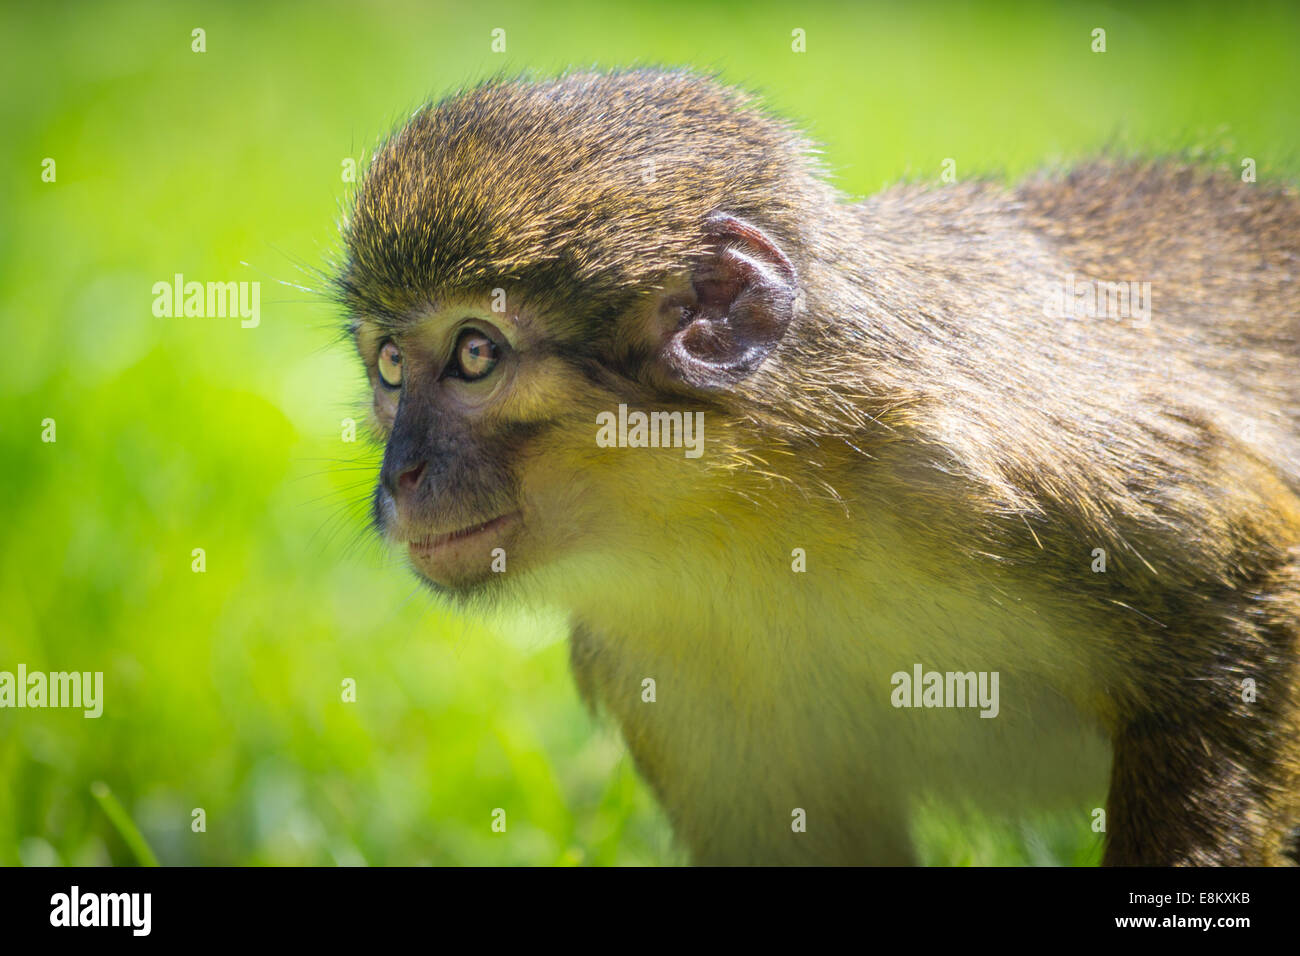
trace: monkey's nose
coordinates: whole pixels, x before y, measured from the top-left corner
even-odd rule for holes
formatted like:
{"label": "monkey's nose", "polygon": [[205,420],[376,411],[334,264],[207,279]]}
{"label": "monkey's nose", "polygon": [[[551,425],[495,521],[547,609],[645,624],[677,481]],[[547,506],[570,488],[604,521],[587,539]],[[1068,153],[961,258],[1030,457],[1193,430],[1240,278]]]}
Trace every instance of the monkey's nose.
{"label": "monkey's nose", "polygon": [[413,495],[425,471],[426,464],[423,460],[405,463],[400,463],[387,459],[380,471],[380,482],[394,499],[408,498]]}
{"label": "monkey's nose", "polygon": [[398,494],[410,495],[418,485],[426,466],[424,461],[419,463],[401,472],[398,478],[397,485]]}

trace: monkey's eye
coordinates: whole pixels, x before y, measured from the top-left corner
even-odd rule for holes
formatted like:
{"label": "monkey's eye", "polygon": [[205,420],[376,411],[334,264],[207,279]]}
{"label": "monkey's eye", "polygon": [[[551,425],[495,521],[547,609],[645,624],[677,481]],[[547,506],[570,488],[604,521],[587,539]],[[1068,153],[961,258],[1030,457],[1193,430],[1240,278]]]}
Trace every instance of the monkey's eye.
{"label": "monkey's eye", "polygon": [[457,341],[453,363],[452,374],[467,381],[472,381],[483,378],[491,372],[499,360],[499,349],[493,340],[477,330],[470,329],[463,332]]}
{"label": "monkey's eye", "polygon": [[402,381],[401,352],[390,338],[381,344],[378,352],[377,365],[380,378],[385,385],[390,388],[399,388]]}

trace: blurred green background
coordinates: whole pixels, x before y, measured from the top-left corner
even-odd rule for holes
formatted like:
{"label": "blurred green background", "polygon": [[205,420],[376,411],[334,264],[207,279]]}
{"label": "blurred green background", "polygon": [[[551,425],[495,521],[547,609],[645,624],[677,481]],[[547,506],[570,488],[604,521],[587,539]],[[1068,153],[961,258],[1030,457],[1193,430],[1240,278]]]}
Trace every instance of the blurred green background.
{"label": "blurred green background", "polygon": [[[1209,148],[1234,163],[1252,156],[1264,176],[1297,176],[1300,15],[1294,5],[825,4],[801,3],[439,4],[301,3],[6,5],[0,15],[0,175],[0,309],[5,337],[0,352],[0,669],[104,671],[105,713],[96,721],[69,710],[0,710],[0,864],[128,864],[137,858],[91,788],[103,780],[164,864],[671,863],[683,860],[612,729],[589,720],[573,691],[555,621],[470,621],[440,606],[368,535],[363,514],[378,454],[341,440],[341,419],[359,413],[363,384],[317,274],[336,247],[345,158],[358,159],[421,100],[500,70],[657,62],[712,68],[759,91],[818,138],[843,189],[861,196],[901,177],[933,179],[950,156],[959,175],[1016,174],[1118,143],[1140,149]],[[1098,793],[1070,813],[996,823],[935,806],[919,818],[915,836],[928,863],[1096,863],[1100,844],[1087,827]],[[155,318],[151,286],[180,272],[194,280],[262,282],[261,326],[243,330],[237,319]],[[491,832],[492,809],[507,810],[507,833]],[[506,30],[506,53],[490,52],[492,29]],[[792,29],[806,30],[807,53],[791,52]],[[191,832],[191,810],[206,810],[207,832]],[[191,52],[193,28],[206,30],[206,53]],[[206,549],[206,573],[192,572],[192,549]],[[41,442],[43,419],[56,420],[57,442]],[[1106,53],[1091,52],[1095,27],[1106,29]],[[340,700],[345,678],[356,680],[356,703]],[[56,181],[41,181],[43,159],[56,160]]]}

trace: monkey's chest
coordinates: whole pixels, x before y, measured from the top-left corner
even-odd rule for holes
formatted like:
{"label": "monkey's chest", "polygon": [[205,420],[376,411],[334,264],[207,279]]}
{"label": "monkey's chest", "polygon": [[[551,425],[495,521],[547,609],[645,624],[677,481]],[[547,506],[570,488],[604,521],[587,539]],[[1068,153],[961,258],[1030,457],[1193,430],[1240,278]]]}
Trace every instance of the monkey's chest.
{"label": "monkey's chest", "polygon": [[812,598],[801,621],[782,630],[698,633],[687,640],[595,636],[600,652],[582,658],[578,675],[617,721],[638,768],[662,801],[680,837],[700,862],[907,862],[912,851],[908,824],[917,805],[929,799],[1002,811],[1077,807],[1081,821],[1104,800],[1109,758],[1107,745],[1071,703],[1051,668],[1053,642],[1070,639],[1036,629],[1031,633],[996,609],[955,595],[894,592],[896,600],[866,600],[849,619],[829,621]]}

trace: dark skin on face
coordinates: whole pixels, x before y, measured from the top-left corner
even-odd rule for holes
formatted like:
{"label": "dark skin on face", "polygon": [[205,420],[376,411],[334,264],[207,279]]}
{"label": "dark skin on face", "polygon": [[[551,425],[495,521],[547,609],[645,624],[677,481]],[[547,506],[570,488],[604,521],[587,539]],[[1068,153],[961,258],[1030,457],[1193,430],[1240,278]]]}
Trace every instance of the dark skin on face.
{"label": "dark skin on face", "polygon": [[482,558],[494,548],[508,545],[520,519],[512,473],[492,463],[503,457],[499,442],[485,442],[474,434],[484,411],[509,383],[514,356],[505,333],[484,315],[463,314],[448,322],[444,315],[424,319],[397,335],[363,332],[357,339],[371,369],[375,417],[389,435],[373,507],[379,531],[404,544],[416,569],[431,585],[451,589],[471,586],[490,572]]}

